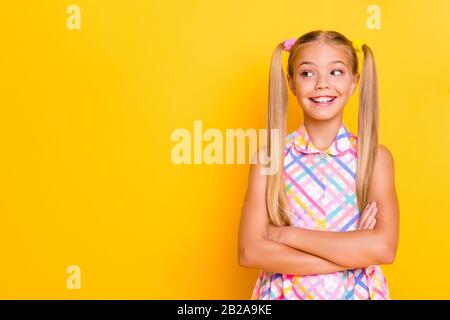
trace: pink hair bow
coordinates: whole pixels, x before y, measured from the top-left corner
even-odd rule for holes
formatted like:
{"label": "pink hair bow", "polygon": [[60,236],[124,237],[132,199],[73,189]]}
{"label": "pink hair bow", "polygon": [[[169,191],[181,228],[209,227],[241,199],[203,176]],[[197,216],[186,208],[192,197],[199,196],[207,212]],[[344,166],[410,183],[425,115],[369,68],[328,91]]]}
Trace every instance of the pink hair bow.
{"label": "pink hair bow", "polygon": [[297,39],[295,38],[290,38],[286,40],[285,39],[283,47],[284,51],[290,52],[293,45],[296,43]]}

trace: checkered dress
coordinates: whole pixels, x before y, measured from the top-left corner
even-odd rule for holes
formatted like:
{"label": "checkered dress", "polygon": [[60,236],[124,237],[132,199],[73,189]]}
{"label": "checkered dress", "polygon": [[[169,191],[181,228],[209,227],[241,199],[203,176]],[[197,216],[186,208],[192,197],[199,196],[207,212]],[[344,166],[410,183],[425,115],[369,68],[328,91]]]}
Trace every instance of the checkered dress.
{"label": "checkered dress", "polygon": [[[338,134],[329,148],[325,151],[321,151],[314,146],[303,122],[298,129],[287,136],[284,161],[285,187],[288,203],[290,208],[292,225],[309,229],[342,232],[356,230],[360,212],[357,206],[355,186],[357,151],[357,137],[348,131],[342,121]],[[380,266],[374,265],[364,268],[359,268],[331,273],[305,276],[261,271],[256,282],[251,299],[269,300],[328,299],[338,300],[343,299],[390,299],[389,289]]]}

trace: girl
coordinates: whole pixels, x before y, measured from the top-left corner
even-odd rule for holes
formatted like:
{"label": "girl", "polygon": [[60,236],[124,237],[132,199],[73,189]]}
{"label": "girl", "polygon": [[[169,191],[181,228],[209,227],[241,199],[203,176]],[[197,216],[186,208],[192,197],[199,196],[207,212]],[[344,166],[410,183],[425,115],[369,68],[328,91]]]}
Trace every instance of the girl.
{"label": "girl", "polygon": [[[296,39],[289,39],[277,45],[273,54],[270,73],[269,102],[267,127],[269,134],[273,128],[279,130],[279,141],[268,134],[266,149],[260,149],[251,162],[248,187],[242,211],[239,234],[239,264],[244,267],[262,269],[256,282],[251,299],[390,299],[390,293],[380,265],[393,263],[397,251],[399,210],[394,180],[394,165],[392,155],[386,147],[378,143],[378,101],[376,69],[373,54],[368,45],[351,41],[338,32],[317,30],[307,33]],[[289,87],[302,109],[304,121],[295,131],[286,136],[287,91],[282,64],[282,50],[289,52],[287,70]],[[359,102],[358,137],[349,132],[343,121],[343,108],[357,86],[360,76],[358,69],[358,53],[363,54]],[[275,174],[267,175],[261,174],[264,167],[261,157],[265,159],[274,151],[280,156],[279,169]]]}

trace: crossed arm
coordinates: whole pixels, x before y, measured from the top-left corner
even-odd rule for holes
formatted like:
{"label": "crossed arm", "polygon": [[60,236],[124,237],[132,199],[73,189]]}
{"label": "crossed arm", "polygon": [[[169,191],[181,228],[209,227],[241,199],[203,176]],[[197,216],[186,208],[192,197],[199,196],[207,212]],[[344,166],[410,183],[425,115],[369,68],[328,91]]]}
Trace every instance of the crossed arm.
{"label": "crossed arm", "polygon": [[[254,267],[269,271],[302,275],[326,273],[378,264],[386,264],[394,262],[398,243],[398,226],[399,212],[394,180],[394,165],[391,153],[386,147],[380,145],[375,165],[373,177],[369,195],[369,202],[376,201],[378,209],[377,222],[375,229],[339,232],[310,230],[291,226],[285,227],[275,227],[267,223],[267,218],[256,214],[251,217],[250,211],[262,212],[262,204],[261,192],[265,186],[261,178],[257,178],[256,167],[250,172],[249,189],[244,205],[239,238],[239,261],[242,266],[249,267]],[[251,237],[247,231],[260,231]]]}

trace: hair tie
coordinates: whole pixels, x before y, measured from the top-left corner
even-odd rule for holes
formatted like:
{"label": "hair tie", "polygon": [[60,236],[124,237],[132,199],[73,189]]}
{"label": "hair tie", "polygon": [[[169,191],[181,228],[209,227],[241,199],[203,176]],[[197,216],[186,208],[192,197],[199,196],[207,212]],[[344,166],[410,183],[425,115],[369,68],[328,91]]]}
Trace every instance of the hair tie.
{"label": "hair tie", "polygon": [[357,39],[359,40],[354,40],[352,43],[354,48],[356,51],[357,52],[363,53],[361,52],[363,52],[362,47],[364,43],[364,41]]}
{"label": "hair tie", "polygon": [[283,50],[289,52],[291,51],[292,46],[296,43],[297,39],[295,38],[290,38],[284,41]]}

